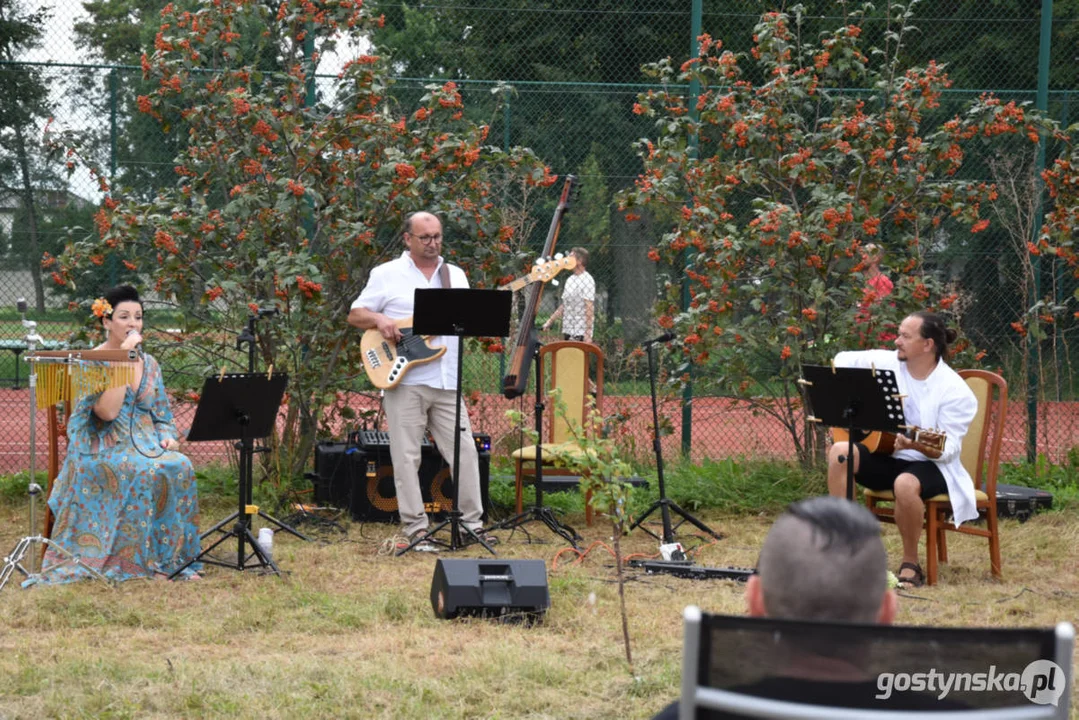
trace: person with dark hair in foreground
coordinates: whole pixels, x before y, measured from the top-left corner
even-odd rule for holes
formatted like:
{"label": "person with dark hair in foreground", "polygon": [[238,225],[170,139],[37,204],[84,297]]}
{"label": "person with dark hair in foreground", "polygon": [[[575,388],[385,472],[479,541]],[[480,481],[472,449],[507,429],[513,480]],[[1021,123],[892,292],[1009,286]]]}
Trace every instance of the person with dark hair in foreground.
{"label": "person with dark hair in foreground", "polygon": [[[95,350],[139,350],[132,382],[76,399],[67,430],[69,440],[67,454],[48,501],[55,518],[51,540],[82,559],[80,565],[63,565],[64,557],[50,550],[45,553],[41,582],[52,583],[68,582],[90,576],[81,565],[92,567],[111,579],[119,581],[143,577],[167,577],[200,553],[199,510],[196,479],[189,459],[178,451],[179,437],[156,358],[142,351],[143,305],[135,288],[126,285],[114,288],[94,303],[94,312],[102,323],[106,340]],[[201,563],[187,567],[181,577],[197,580]]]}
{"label": "person with dark hair in foreground", "polygon": [[926,499],[945,493],[950,496],[956,525],[978,517],[973,481],[961,462],[960,452],[964,437],[978,410],[977,399],[962,378],[947,364],[949,344],[956,340],[956,332],[946,327],[942,316],[929,312],[916,312],[904,319],[900,325],[895,350],[873,350],[837,353],[834,365],[843,367],[887,369],[895,372],[907,425],[944,433],[944,448],[934,448],[901,435],[896,438],[892,455],[873,454],[864,443],[834,442],[830,449],[828,460],[828,482],[830,495],[843,498],[846,492],[846,458],[852,458],[855,480],[861,485],[876,490],[893,490],[895,497],[895,519],[903,544],[903,558],[896,577],[905,585],[919,587],[924,581],[919,555]]}

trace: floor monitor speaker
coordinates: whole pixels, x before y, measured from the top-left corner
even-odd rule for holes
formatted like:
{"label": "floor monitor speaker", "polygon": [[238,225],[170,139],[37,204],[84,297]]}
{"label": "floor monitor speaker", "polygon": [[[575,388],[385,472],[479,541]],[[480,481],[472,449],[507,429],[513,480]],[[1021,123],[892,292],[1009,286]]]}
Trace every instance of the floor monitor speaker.
{"label": "floor monitor speaker", "polygon": [[440,559],[436,562],[431,590],[431,601],[436,617],[448,619],[464,615],[473,616],[519,618],[530,621],[540,619],[551,605],[545,565],[542,560],[520,559]]}

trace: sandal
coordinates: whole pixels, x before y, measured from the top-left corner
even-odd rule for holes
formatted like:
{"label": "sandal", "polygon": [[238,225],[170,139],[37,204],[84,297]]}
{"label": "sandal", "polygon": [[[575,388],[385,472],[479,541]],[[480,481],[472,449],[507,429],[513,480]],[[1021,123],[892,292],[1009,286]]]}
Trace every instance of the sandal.
{"label": "sandal", "polygon": [[[917,563],[903,562],[896,574],[900,587],[909,588],[923,587],[925,581],[923,570]],[[914,576],[902,577],[901,572],[906,569],[913,570]]]}

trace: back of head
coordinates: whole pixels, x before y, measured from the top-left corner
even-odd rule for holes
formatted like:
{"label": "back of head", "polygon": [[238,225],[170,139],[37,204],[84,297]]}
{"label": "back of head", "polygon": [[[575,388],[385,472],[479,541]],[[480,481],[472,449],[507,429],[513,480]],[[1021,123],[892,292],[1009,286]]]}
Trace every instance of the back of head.
{"label": "back of head", "polygon": [[758,571],[765,610],[770,618],[868,623],[877,622],[887,584],[887,557],[881,538],[879,522],[866,508],[840,498],[824,496],[811,498],[792,504],[773,526],[763,545],[758,563]]}
{"label": "back of head", "polygon": [[580,266],[587,267],[589,259],[589,251],[582,247],[575,247],[570,251],[576,258]]}

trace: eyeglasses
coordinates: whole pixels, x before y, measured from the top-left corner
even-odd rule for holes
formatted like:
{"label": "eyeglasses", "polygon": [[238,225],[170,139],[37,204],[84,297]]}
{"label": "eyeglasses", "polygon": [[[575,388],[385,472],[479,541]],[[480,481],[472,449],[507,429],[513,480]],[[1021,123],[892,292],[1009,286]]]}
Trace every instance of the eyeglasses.
{"label": "eyeglasses", "polygon": [[412,235],[410,232],[410,236],[420,241],[425,245],[429,245],[441,241],[443,237],[441,233],[429,235]]}

